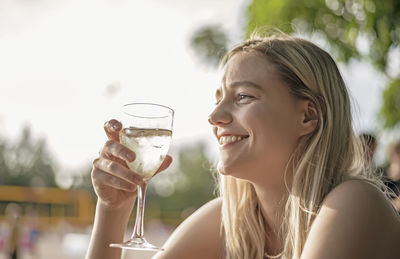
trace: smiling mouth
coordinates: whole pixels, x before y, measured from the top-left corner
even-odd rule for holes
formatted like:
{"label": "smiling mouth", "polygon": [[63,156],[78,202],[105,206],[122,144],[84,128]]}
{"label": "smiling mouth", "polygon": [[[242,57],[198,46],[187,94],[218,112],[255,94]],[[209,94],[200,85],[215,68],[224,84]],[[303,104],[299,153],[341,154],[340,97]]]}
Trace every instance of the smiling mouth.
{"label": "smiling mouth", "polygon": [[229,136],[221,136],[218,141],[220,145],[221,146],[225,146],[227,145],[236,143],[241,141],[249,137],[250,136],[236,136],[233,135]]}

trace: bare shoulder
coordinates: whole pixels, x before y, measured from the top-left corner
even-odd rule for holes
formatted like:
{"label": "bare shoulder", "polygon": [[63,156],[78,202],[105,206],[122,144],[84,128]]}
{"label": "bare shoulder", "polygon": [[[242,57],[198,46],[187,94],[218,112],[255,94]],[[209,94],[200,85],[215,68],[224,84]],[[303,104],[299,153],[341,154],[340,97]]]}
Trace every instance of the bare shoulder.
{"label": "bare shoulder", "polygon": [[400,220],[399,216],[393,208],[390,202],[379,189],[368,183],[358,180],[350,180],[340,184],[329,193],[323,202],[320,210],[315,219],[308,236],[301,259],[325,258],[328,259],[333,258],[354,259],[361,258],[365,259],[374,258],[399,258],[400,254],[400,248],[397,246],[400,239]]}
{"label": "bare shoulder", "polygon": [[[361,180],[349,180],[340,184],[329,193],[326,197],[322,204],[322,208],[327,207],[339,209],[345,209],[351,212],[355,213],[366,212],[363,210],[367,210],[372,216],[377,209],[382,217],[382,212],[386,215],[390,217],[399,218],[391,205],[389,200],[385,196],[377,187],[371,184]],[[369,209],[375,209],[372,211]]]}
{"label": "bare shoulder", "polygon": [[211,258],[221,258],[222,249],[221,222],[221,216],[222,200],[220,197],[205,204],[185,220],[174,232],[164,245],[165,251],[156,254],[154,258],[161,259],[167,259],[171,258],[175,259],[186,258]]}

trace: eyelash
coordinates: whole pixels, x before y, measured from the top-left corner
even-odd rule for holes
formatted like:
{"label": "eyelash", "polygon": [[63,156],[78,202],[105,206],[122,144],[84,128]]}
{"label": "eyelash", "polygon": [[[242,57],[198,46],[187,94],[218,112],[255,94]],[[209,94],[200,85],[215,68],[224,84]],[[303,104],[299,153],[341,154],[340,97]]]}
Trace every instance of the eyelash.
{"label": "eyelash", "polygon": [[237,100],[238,102],[248,99],[254,99],[254,96],[243,94],[238,94],[237,96]]}
{"label": "eyelash", "polygon": [[[236,98],[236,101],[239,102],[240,102],[247,99],[254,99],[255,97],[250,95],[244,94],[238,94]],[[217,100],[215,103],[215,105],[218,105],[219,104],[221,100]]]}

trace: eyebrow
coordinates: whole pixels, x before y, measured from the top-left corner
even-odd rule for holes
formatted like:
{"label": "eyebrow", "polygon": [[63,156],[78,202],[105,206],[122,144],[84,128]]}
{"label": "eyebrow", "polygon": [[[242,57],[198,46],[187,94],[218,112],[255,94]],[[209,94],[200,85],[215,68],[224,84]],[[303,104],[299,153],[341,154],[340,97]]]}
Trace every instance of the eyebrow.
{"label": "eyebrow", "polygon": [[[229,86],[231,87],[235,87],[246,86],[250,86],[255,88],[259,90],[260,90],[264,89],[259,85],[253,82],[245,80],[241,81],[236,81],[230,84]],[[215,93],[215,96],[217,100],[220,96],[221,96],[222,92],[221,88],[218,88]]]}
{"label": "eyebrow", "polygon": [[241,81],[236,81],[230,84],[229,86],[233,87],[237,87],[245,85],[247,86],[251,86],[258,89],[258,90],[262,90],[263,88],[259,85],[253,82],[245,80]]}

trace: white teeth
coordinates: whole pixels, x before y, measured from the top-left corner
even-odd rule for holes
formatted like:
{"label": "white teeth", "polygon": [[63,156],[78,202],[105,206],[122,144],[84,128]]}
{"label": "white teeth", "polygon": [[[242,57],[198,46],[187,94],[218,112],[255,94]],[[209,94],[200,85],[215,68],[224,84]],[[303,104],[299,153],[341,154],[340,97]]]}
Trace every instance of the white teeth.
{"label": "white teeth", "polygon": [[219,144],[222,145],[236,142],[240,141],[245,138],[241,136],[221,136],[219,139]]}

